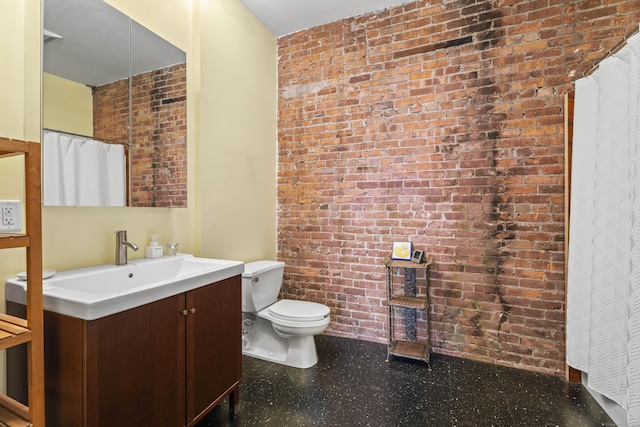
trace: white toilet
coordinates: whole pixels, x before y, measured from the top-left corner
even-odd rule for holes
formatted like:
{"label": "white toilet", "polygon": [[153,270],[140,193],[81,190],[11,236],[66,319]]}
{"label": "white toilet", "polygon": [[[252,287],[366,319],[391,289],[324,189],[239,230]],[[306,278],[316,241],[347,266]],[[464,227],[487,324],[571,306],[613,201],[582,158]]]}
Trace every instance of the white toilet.
{"label": "white toilet", "polygon": [[265,360],[299,368],[307,368],[316,364],[318,360],[314,336],[322,333],[330,323],[330,308],[319,303],[285,299],[277,301],[281,286],[285,263],[275,261],[257,261],[245,264],[245,270],[242,276],[243,354]]}

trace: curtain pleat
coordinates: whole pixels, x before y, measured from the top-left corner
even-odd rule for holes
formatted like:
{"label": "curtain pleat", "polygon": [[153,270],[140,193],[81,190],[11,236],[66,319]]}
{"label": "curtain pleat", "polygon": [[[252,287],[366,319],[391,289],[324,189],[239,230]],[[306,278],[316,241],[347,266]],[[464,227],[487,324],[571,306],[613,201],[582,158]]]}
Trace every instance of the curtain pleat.
{"label": "curtain pleat", "polygon": [[593,214],[597,128],[598,99],[599,89],[598,83],[599,71],[590,77],[576,81],[574,116],[574,147],[572,159],[571,200],[571,237],[569,243],[570,261],[568,265],[567,290],[567,363],[577,369],[585,372],[588,370],[590,334],[591,288],[593,241]]}
{"label": "curtain pleat", "polygon": [[631,274],[629,298],[628,345],[627,343],[628,357],[627,372],[628,390],[627,394],[628,420],[630,426],[640,425],[640,116],[640,35],[635,35],[628,40],[627,44],[630,50],[630,72],[629,76],[630,94],[629,106],[630,106],[628,127],[630,138],[634,141],[633,148],[633,173],[632,222]]}
{"label": "curtain pleat", "polygon": [[589,359],[589,386],[626,408],[627,385],[626,378],[628,299],[630,274],[631,226],[631,191],[628,131],[628,86],[629,64],[618,56],[604,60],[599,67],[600,74],[598,124],[595,177],[592,267],[593,271],[591,292],[592,296]]}
{"label": "curtain pleat", "polygon": [[640,37],[634,36],[628,40],[627,45],[613,56],[604,60],[592,76],[577,81],[575,98],[570,231],[567,288],[567,364],[589,374],[589,387],[614,401],[627,410],[629,425],[640,426],[640,116]]}
{"label": "curtain pleat", "polygon": [[126,170],[124,147],[120,145],[106,144],[102,142],[79,137],[73,137],[56,132],[48,131],[44,135],[43,148],[43,197],[45,205],[56,206],[124,206],[126,199],[126,188],[125,184]]}

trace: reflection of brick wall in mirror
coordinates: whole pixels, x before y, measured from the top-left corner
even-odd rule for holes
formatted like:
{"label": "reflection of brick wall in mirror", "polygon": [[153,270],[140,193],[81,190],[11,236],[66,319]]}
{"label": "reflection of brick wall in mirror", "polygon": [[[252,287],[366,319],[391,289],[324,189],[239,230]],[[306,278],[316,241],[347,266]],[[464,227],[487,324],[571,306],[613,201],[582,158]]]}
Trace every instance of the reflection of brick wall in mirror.
{"label": "reflection of brick wall in mirror", "polygon": [[[134,76],[132,83],[133,140],[132,153],[131,205],[142,207],[187,207],[187,199],[186,71],[186,64],[178,64],[172,66]],[[126,80],[100,86],[94,89],[94,138],[127,142],[128,122],[128,85]]]}

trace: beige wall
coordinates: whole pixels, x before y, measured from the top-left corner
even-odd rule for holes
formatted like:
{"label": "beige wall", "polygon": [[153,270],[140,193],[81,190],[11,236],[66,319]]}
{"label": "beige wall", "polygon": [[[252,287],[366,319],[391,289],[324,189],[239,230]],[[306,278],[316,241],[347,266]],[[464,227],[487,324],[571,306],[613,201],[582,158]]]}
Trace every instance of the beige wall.
{"label": "beige wall", "polygon": [[[40,132],[39,127],[40,119],[39,96],[40,79],[39,52],[38,42],[40,38],[39,31],[25,31],[25,28],[38,28],[40,15],[39,2],[12,2],[0,2],[0,15],[1,19],[0,32],[0,56],[6,65],[0,68],[0,132],[0,136],[17,139],[38,140]],[[0,199],[23,199],[23,178],[24,170],[22,157],[0,159]],[[15,276],[17,272],[25,269],[25,249],[11,249],[0,252],[0,292],[4,295],[4,279]],[[0,353],[0,392],[5,390],[4,378],[5,351]],[[4,312],[4,298],[0,297],[0,311]],[[24,33],[24,37],[16,36]]]}
{"label": "beige wall", "polygon": [[3,137],[24,138],[24,104],[25,100],[24,69],[24,39],[14,35],[24,33],[23,7],[22,2],[1,2],[0,7],[0,16],[6,17],[0,26],[0,38],[5,41],[0,44],[0,54],[5,64],[9,65],[0,68],[3,83],[0,87],[0,99],[11,101],[0,103],[0,128]]}
{"label": "beige wall", "polygon": [[[180,242],[182,252],[211,257],[245,260],[275,256],[276,84],[276,38],[236,0],[201,0],[201,5],[195,0],[142,0],[135,2],[124,0],[110,0],[112,4],[187,52],[188,80],[188,172],[189,192],[188,209],[147,208],[43,207],[43,261],[45,268],[61,270],[114,262],[114,230],[127,229],[129,240],[145,247],[151,233],[159,233],[161,241],[172,240]],[[0,136],[22,139],[40,140],[41,113],[40,50],[40,2],[20,2],[0,2],[0,41],[0,56],[11,65],[0,68]],[[22,159],[2,159],[0,165],[0,199],[22,198]],[[24,269],[24,249],[3,250],[0,259],[0,292],[4,295],[4,281]],[[144,250],[130,253],[130,259],[144,257]],[[4,385],[4,376],[0,376],[0,385]],[[25,33],[24,38],[15,35]]]}
{"label": "beige wall", "polygon": [[201,1],[199,15],[199,57],[200,62],[199,119],[199,192],[201,205],[202,255],[210,257],[221,257],[225,254],[246,261],[261,259],[275,259],[276,255],[276,118],[277,58],[275,37],[236,0]]}
{"label": "beige wall", "polygon": [[90,136],[93,135],[93,99],[91,87],[49,74],[43,73],[43,126],[48,129],[59,130]]}

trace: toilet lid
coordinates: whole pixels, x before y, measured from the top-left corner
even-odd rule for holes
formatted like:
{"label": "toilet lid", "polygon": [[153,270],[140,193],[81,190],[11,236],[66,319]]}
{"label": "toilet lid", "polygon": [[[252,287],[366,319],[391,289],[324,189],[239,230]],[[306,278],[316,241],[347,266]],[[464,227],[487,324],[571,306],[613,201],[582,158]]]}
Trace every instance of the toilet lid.
{"label": "toilet lid", "polygon": [[282,299],[269,307],[269,312],[272,316],[287,320],[306,321],[314,321],[324,319],[330,312],[330,308],[322,304],[305,301]]}

